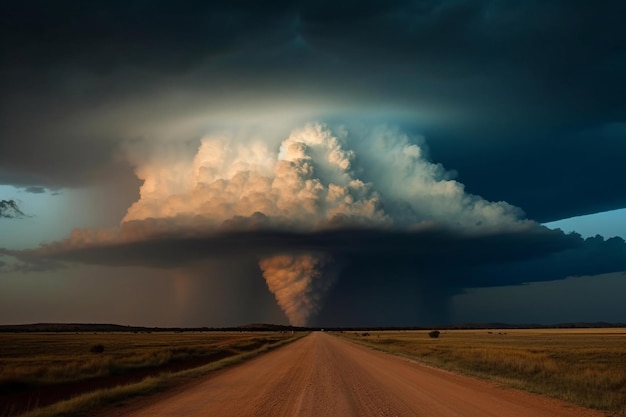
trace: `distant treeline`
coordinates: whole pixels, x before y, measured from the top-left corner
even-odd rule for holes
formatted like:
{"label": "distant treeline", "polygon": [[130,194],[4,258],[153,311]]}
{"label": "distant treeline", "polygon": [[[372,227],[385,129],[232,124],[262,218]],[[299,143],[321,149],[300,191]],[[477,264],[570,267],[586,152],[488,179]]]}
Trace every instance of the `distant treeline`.
{"label": "distant treeline", "polygon": [[244,326],[215,328],[207,327],[186,328],[178,327],[153,327],[131,326],[112,324],[95,324],[73,323],[38,323],[36,324],[10,325],[0,325],[0,332],[10,333],[31,332],[51,332],[55,333],[90,332],[125,332],[130,333],[185,332],[246,331],[299,331],[308,329],[299,328],[288,326],[265,324],[253,324]]}
{"label": "distant treeline", "polygon": [[14,325],[0,325],[0,332],[8,333],[31,332],[52,332],[56,333],[85,332],[117,332],[140,333],[165,332],[209,332],[222,331],[226,332],[239,331],[253,332],[258,331],[362,331],[366,330],[373,331],[432,330],[430,329],[450,330],[495,329],[556,329],[560,328],[567,329],[578,328],[582,329],[591,328],[619,328],[626,327],[626,323],[588,322],[578,322],[574,323],[562,323],[550,325],[540,324],[477,323],[424,326],[348,327],[298,327],[258,323],[234,327],[223,327],[219,328],[207,327],[184,328],[180,327],[152,327],[130,326],[113,324],[45,323]]}

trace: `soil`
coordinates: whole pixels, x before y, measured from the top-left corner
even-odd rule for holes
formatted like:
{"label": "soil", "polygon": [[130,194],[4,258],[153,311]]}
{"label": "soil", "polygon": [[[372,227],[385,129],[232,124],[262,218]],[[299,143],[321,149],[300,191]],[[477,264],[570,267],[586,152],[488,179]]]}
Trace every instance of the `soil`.
{"label": "soil", "polygon": [[370,349],[319,331],[290,344],[238,365],[196,380],[192,384],[152,396],[132,400],[122,406],[101,410],[96,415],[100,417],[205,417],[253,417],[333,416],[342,417],[355,416],[468,417],[603,417],[602,413],[531,393],[499,386],[493,383],[422,365],[412,361]]}

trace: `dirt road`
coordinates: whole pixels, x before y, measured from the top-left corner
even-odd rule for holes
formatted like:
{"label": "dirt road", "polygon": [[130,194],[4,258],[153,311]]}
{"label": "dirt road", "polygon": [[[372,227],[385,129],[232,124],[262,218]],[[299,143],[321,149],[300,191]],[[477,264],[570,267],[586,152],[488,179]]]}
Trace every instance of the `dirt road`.
{"label": "dirt road", "polygon": [[324,333],[314,333],[303,339],[209,378],[182,392],[159,399],[144,407],[122,415],[137,417],[194,416],[255,416],[259,417],[298,416],[364,416],[477,417],[548,417],[602,416],[602,414],[569,406],[561,402],[515,390],[500,388],[490,383],[417,364],[404,359],[368,349]]}

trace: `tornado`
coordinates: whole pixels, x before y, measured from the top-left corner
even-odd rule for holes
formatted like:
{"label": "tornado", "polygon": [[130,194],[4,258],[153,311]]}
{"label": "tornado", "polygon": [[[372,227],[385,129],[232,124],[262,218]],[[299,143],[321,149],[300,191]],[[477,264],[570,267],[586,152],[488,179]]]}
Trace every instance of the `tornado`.
{"label": "tornado", "polygon": [[329,260],[322,255],[310,254],[281,254],[262,259],[259,263],[268,287],[274,296],[279,306],[284,312],[292,326],[307,326],[323,307],[324,297],[331,288],[337,276],[328,269]]}

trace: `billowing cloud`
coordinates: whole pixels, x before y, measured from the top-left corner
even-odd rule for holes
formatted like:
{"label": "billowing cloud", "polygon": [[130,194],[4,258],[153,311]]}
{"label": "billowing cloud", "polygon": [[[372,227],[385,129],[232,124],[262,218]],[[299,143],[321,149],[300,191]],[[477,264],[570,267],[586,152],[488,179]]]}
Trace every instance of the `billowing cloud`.
{"label": "billowing cloud", "polygon": [[626,62],[623,51],[625,2],[614,0],[593,3],[566,0],[513,2],[473,0],[452,1],[324,2],[315,1],[277,2],[260,7],[254,2],[195,2],[180,4],[174,2],[98,1],[97,6],[61,0],[51,4],[31,1],[9,2],[0,5],[0,77],[0,183],[36,187],[86,186],[116,176],[118,186],[128,184],[133,174],[119,152],[128,140],[196,140],[207,127],[261,118],[298,120],[318,117],[390,120],[416,133],[426,133],[437,160],[460,171],[462,181],[474,192],[494,201],[502,199],[523,208],[534,220],[546,221],[626,206],[619,173],[620,157],[626,152],[623,127]]}
{"label": "billowing cloud", "polygon": [[[12,253],[26,263],[31,259],[63,260],[104,265],[132,265],[177,269],[209,259],[256,258],[268,288],[292,324],[303,325],[327,319],[331,313],[348,309],[362,313],[365,319],[374,320],[360,303],[385,295],[402,299],[401,308],[415,309],[405,320],[415,319],[416,305],[420,303],[419,316],[439,309],[443,315],[447,298],[467,288],[557,279],[573,275],[626,270],[626,248],[623,241],[586,240],[546,228],[524,218],[521,210],[505,202],[491,202],[467,192],[451,171],[430,161],[422,137],[410,137],[396,128],[380,127],[371,130],[313,123],[294,130],[285,138],[233,131],[205,136],[195,150],[188,142],[149,145],[140,141],[127,148],[127,155],[142,182],[139,199],[130,207],[122,224],[116,229],[76,229],[67,240],[42,245],[38,250]],[[348,313],[343,324],[354,324]],[[399,318],[388,312],[380,317]]]}
{"label": "billowing cloud", "polygon": [[248,218],[257,212],[287,227],[311,230],[330,227],[334,224],[399,228],[403,229],[432,221],[466,229],[495,227],[499,228],[514,227],[523,223],[521,210],[504,202],[493,203],[465,192],[463,185],[453,179],[453,175],[442,167],[427,160],[421,138],[411,139],[399,130],[383,127],[364,132],[351,132],[341,127],[334,131],[322,124],[314,123],[295,130],[283,142],[272,138],[237,137],[229,134],[205,137],[192,160],[172,160],[171,145],[166,148],[167,153],[161,161],[158,154],[138,163],[136,169],[137,175],[144,182],[140,190],[141,198],[129,209],[124,221],[191,216],[202,216],[217,224],[240,217]]}

